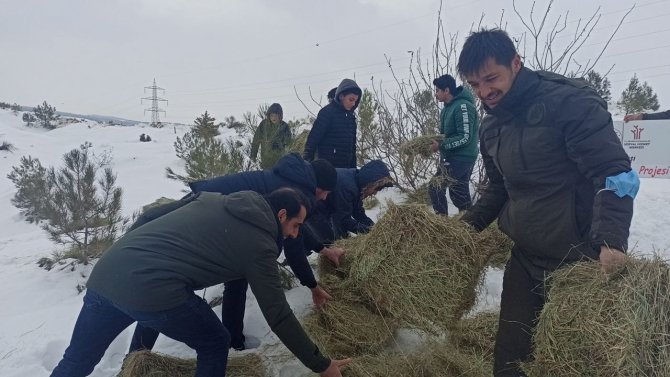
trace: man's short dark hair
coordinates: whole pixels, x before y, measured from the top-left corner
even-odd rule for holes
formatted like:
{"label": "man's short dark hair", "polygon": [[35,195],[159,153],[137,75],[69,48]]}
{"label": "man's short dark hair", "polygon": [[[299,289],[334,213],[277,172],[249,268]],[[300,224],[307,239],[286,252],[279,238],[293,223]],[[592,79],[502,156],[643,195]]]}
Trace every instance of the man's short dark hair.
{"label": "man's short dark hair", "polygon": [[266,200],[272,208],[274,213],[278,213],[281,209],[285,209],[287,213],[287,217],[290,219],[299,215],[301,207],[305,207],[306,213],[308,215],[311,211],[311,206],[309,201],[303,193],[297,190],[286,187],[284,188],[280,188],[273,191],[265,196]]}
{"label": "man's short dark hair", "polygon": [[455,94],[456,88],[456,81],[451,75],[445,74],[433,80],[433,85],[441,90],[449,89],[449,91],[452,95]]}
{"label": "man's short dark hair", "polygon": [[493,58],[497,65],[509,66],[516,55],[518,54],[513,42],[509,36],[504,30],[497,29],[481,29],[480,31],[471,33],[466,40],[462,48],[457,65],[458,71],[461,76],[468,76],[477,73],[481,70],[488,59]]}

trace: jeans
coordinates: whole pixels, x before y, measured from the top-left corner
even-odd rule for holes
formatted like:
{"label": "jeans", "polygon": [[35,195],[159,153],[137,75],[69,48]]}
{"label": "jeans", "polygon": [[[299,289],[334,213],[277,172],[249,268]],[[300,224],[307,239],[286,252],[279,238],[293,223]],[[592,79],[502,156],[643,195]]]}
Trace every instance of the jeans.
{"label": "jeans", "polygon": [[432,205],[436,213],[446,215],[448,214],[448,206],[446,196],[446,191],[448,188],[450,199],[460,212],[466,210],[472,206],[472,201],[469,189],[470,179],[474,166],[475,162],[454,161],[445,162],[438,169],[435,175],[436,178],[440,178],[440,185],[430,185],[429,190],[429,194]]}
{"label": "jeans", "polygon": [[216,315],[205,301],[191,292],[191,295],[184,304],[168,310],[153,312],[145,312],[128,310],[116,305],[104,297],[91,290],[87,290],[82,308],[76,322],[70,343],[62,359],[50,375],[54,377],[87,377],[98,363],[113,340],[127,327],[136,321],[141,325],[158,331],[177,341],[183,342],[197,352],[197,362],[196,377],[220,377],[225,376],[230,338],[228,331],[224,328]]}
{"label": "jeans", "polygon": [[512,377],[525,376],[519,367],[519,362],[526,362],[531,360],[532,354],[532,332],[536,325],[538,317],[545,303],[545,286],[543,281],[535,279],[522,264],[515,255],[519,250],[513,250],[512,256],[508,262],[504,273],[499,324],[494,350],[494,367],[493,376],[498,377]]}

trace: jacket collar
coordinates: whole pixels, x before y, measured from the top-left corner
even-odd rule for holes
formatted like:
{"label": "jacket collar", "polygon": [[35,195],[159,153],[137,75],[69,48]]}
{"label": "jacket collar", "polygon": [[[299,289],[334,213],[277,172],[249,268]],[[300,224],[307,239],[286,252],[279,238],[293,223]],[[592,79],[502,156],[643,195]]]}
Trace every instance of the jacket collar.
{"label": "jacket collar", "polygon": [[531,92],[539,83],[540,79],[535,72],[523,66],[522,66],[513,83],[510,89],[501,100],[495,108],[491,109],[484,105],[483,106],[486,112],[493,115],[500,115],[506,113],[515,113],[522,106],[527,105],[529,96]]}

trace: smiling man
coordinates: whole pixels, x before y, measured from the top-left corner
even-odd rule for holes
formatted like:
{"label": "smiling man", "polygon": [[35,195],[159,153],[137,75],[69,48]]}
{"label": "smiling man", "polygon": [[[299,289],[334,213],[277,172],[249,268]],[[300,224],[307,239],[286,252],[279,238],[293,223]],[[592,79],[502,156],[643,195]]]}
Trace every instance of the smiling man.
{"label": "smiling man", "polygon": [[605,269],[624,261],[633,209],[633,200],[639,187],[639,179],[631,169],[629,159],[614,131],[611,116],[604,101],[585,81],[567,78],[550,72],[534,71],[524,67],[511,39],[504,31],[495,29],[475,32],[465,42],[458,63],[459,72],[482,102],[486,113],[480,128],[480,149],[490,183],[476,204],[465,213],[461,219],[481,231],[497,218],[499,226],[515,243],[504,273],[499,326],[494,352],[494,376],[524,376],[518,364],[531,358],[531,334],[545,301],[545,276],[563,265],[583,260],[599,260]]}

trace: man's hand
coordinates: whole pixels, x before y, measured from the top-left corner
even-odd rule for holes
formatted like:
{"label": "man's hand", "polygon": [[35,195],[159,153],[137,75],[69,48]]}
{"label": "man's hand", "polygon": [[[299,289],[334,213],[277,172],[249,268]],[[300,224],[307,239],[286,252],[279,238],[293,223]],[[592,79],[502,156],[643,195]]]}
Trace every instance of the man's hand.
{"label": "man's hand", "polygon": [[327,292],[318,285],[311,289],[313,302],[317,309],[321,310],[329,300],[332,300],[332,298],[328,292]]}
{"label": "man's hand", "polygon": [[429,150],[434,153],[439,151],[439,143],[435,140],[433,140],[429,147]]}
{"label": "man's hand", "polygon": [[345,366],[350,363],[351,363],[352,359],[348,358],[347,359],[337,360],[331,360],[330,366],[324,372],[320,373],[320,377],[341,377],[342,375],[340,371],[340,368]]}
{"label": "man's hand", "polygon": [[336,267],[339,267],[340,263],[340,257],[345,253],[344,249],[337,247],[324,247],[319,253],[322,255],[326,256]]}
{"label": "man's hand", "polygon": [[643,115],[642,113],[639,113],[635,114],[629,114],[624,116],[624,122],[626,122],[638,120],[642,120],[643,119]]}
{"label": "man's hand", "polygon": [[626,254],[619,250],[603,245],[600,249],[600,261],[602,269],[606,272],[611,272],[615,271],[618,267],[626,262],[628,258]]}

